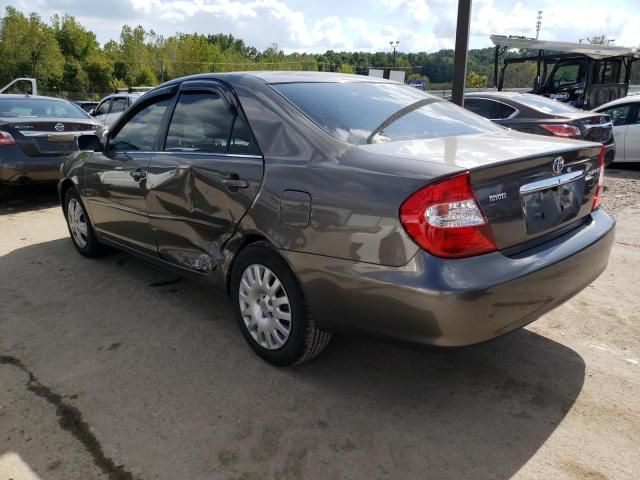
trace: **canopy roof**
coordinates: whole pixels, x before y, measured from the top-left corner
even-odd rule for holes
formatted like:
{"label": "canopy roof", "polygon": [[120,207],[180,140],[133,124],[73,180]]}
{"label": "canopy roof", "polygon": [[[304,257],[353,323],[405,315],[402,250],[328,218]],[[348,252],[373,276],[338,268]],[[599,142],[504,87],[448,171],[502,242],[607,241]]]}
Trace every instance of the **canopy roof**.
{"label": "canopy roof", "polygon": [[637,48],[632,48],[608,45],[599,45],[565,42],[537,40],[530,38],[499,35],[491,35],[490,38],[495,45],[511,48],[540,50],[556,52],[573,53],[587,56],[596,59],[601,59],[613,57],[629,57],[640,58],[640,53]]}

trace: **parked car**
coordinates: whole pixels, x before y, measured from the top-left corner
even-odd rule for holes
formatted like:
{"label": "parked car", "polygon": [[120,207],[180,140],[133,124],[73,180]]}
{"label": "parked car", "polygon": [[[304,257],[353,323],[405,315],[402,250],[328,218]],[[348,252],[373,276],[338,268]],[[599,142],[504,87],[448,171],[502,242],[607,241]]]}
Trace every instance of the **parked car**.
{"label": "parked car", "polygon": [[613,131],[617,145],[616,162],[640,162],[640,94],[635,94],[608,103],[601,106],[594,110],[595,113],[604,114],[610,117],[613,123]]}
{"label": "parked car", "polygon": [[102,144],[95,135],[78,138],[81,151],[65,163],[59,193],[73,243],[82,256],[97,256],[106,244],[124,250],[202,282],[229,296],[244,338],[259,356],[276,365],[289,365],[309,359],[325,348],[333,332],[363,331],[440,346],[461,346],[488,340],[528,324],[583,289],[605,269],[613,240],[614,220],[600,208],[605,154],[599,143],[530,135],[504,129],[462,108],[408,86],[376,78],[313,72],[203,74],[174,80],[147,93],[115,123]]}
{"label": "parked car", "polygon": [[75,100],[71,102],[75,104],[76,104],[86,112],[88,113],[95,109],[99,104],[99,102],[87,100]]}
{"label": "parked car", "polygon": [[537,95],[525,93],[509,92],[473,92],[465,94],[465,108],[477,114],[489,119],[502,126],[523,132],[564,138],[581,139],[598,142],[605,146],[605,165],[609,164],[614,160],[616,148],[613,133],[612,124],[608,116],[580,110],[570,105]]}
{"label": "parked car", "polygon": [[110,127],[122,114],[125,111],[143,95],[146,91],[133,90],[129,91],[117,92],[102,99],[97,107],[89,112],[97,121],[106,127]]}
{"label": "parked car", "polygon": [[81,133],[100,134],[102,128],[90,116],[77,106],[65,100],[41,96],[2,94],[0,98],[0,184],[9,185],[21,185],[40,182],[56,182],[59,178],[59,170],[64,158],[77,149],[75,137]]}

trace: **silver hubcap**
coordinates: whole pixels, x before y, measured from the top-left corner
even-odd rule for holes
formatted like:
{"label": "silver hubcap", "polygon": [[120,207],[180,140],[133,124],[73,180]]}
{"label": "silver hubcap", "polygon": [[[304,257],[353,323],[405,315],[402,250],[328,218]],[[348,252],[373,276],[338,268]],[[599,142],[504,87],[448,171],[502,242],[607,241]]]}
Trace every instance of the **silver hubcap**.
{"label": "silver hubcap", "polygon": [[274,350],[282,347],[288,339],[291,331],[291,311],[289,299],[285,290],[277,276],[269,269],[263,265],[253,264],[246,268],[243,273],[239,289],[239,303],[241,313],[248,330],[256,342],[266,349]]}
{"label": "silver hubcap", "polygon": [[81,248],[87,247],[87,226],[85,214],[81,205],[74,197],[68,202],[67,213],[67,218],[72,236],[76,244]]}

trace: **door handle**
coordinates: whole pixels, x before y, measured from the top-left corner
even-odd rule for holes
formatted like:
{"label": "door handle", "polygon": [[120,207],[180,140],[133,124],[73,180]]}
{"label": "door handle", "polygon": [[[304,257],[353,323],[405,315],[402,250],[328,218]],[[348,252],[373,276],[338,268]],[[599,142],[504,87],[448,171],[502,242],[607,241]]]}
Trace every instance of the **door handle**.
{"label": "door handle", "polygon": [[232,174],[229,178],[222,180],[222,183],[226,185],[228,189],[234,191],[238,189],[243,189],[249,187],[249,182],[245,180],[239,179],[236,174]]}
{"label": "door handle", "polygon": [[133,171],[132,172],[131,170],[130,175],[135,181],[139,181],[147,176],[147,172],[144,170],[138,169]]}

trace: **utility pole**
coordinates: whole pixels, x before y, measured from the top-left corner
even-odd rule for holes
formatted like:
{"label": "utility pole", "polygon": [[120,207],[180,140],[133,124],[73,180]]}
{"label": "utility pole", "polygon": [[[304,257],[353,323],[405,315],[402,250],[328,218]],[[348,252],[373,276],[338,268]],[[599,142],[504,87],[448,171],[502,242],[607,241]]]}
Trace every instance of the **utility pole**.
{"label": "utility pole", "polygon": [[458,8],[455,49],[454,58],[454,66],[452,88],[452,102],[463,107],[464,101],[464,95],[466,76],[470,24],[471,8],[472,0],[458,0]]}
{"label": "utility pole", "polygon": [[393,67],[395,70],[396,66],[396,48],[398,47],[399,43],[399,41],[398,40],[394,41],[396,42],[392,41],[389,42],[391,46],[393,49]]}
{"label": "utility pole", "polygon": [[542,22],[542,15],[543,11],[541,10],[539,10],[537,15],[536,30],[536,41],[539,37],[539,33],[541,28]]}

